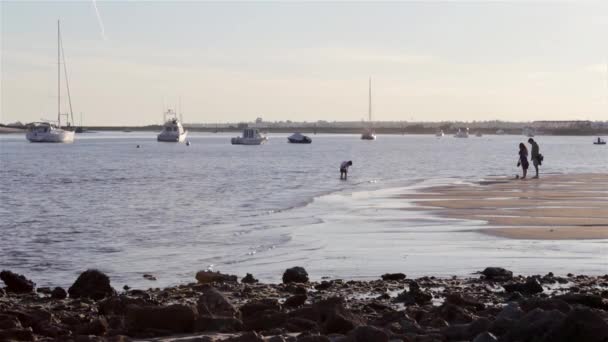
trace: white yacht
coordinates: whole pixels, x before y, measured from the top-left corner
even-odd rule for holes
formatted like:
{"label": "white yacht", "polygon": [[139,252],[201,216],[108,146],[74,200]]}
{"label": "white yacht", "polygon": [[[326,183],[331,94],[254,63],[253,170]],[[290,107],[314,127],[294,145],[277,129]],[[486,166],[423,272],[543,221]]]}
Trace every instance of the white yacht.
{"label": "white yacht", "polygon": [[[164,114],[165,122],[162,131],[158,134],[157,139],[160,142],[178,142],[180,143],[185,141],[188,132],[184,129],[180,121],[177,117],[177,113],[169,108]],[[169,119],[167,120],[167,116]]]}
{"label": "white yacht", "polygon": [[443,137],[445,135],[443,130],[440,130],[436,132],[435,135],[437,137]]}
{"label": "white yacht", "polygon": [[498,129],[496,132],[497,135],[504,135],[505,133],[506,132],[502,129]]}
{"label": "white yacht", "polygon": [[468,128],[462,129],[459,128],[457,132],[454,136],[454,137],[459,138],[468,138],[469,136],[469,130]]}
{"label": "white yacht", "polygon": [[67,126],[69,128],[71,127],[67,118],[69,118],[68,114],[61,114],[61,59],[64,58],[63,62],[66,78],[66,85],[68,98],[70,106],[70,114],[72,114],[72,122],[73,120],[73,115],[71,105],[71,100],[69,91],[69,87],[67,79],[67,71],[65,63],[65,58],[63,54],[63,48],[61,38],[60,23],[59,20],[57,24],[58,44],[58,94],[57,92],[58,102],[57,125],[54,125],[48,122],[37,122],[30,125],[26,134],[26,139],[31,142],[58,143],[71,143],[74,141],[75,131],[61,128],[61,119],[62,115],[66,116]]}
{"label": "white yacht", "polygon": [[376,136],[375,131],[372,124],[372,109],[371,94],[372,96],[371,89],[371,77],[369,80],[369,88],[368,107],[369,125],[362,134],[361,137],[362,140],[375,140]]}
{"label": "white yacht", "polygon": [[269,139],[261,133],[260,133],[258,129],[251,128],[247,128],[243,130],[243,135],[240,137],[235,137],[230,140],[233,145],[259,145],[266,142]]}

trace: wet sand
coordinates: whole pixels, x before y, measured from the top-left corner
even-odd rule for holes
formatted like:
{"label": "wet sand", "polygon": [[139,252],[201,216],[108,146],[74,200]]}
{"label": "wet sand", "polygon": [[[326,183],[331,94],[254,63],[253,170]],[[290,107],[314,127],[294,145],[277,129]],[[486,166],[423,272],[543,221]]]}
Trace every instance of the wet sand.
{"label": "wet sand", "polygon": [[419,206],[415,210],[422,208],[440,216],[449,218],[473,220],[484,222],[479,232],[507,238],[520,239],[560,240],[583,239],[608,239],[608,174],[598,174],[545,175],[538,179],[493,178],[476,183],[450,185],[427,188],[406,197]]}

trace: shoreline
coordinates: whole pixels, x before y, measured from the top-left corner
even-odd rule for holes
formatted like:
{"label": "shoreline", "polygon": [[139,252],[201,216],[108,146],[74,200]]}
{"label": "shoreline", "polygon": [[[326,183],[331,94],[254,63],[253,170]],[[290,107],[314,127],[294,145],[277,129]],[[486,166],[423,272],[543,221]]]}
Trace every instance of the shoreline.
{"label": "shoreline", "polygon": [[[369,281],[346,281],[338,279],[309,282],[307,271],[299,266],[285,270],[282,283],[261,284],[250,274],[239,280],[237,276],[207,271],[196,272],[196,282],[159,289],[116,291],[105,274],[95,270],[84,271],[68,290],[57,288],[35,288],[35,284],[22,276],[4,270],[1,276],[7,287],[0,290],[0,339],[25,341],[44,340],[79,341],[152,341],[302,342],[425,341],[498,341],[536,340],[541,341],[601,341],[608,336],[608,275],[599,276],[569,275],[562,277],[550,273],[528,277],[518,276],[503,268],[489,267],[468,278],[446,278],[424,277],[411,279],[402,273],[385,274]],[[598,339],[585,339],[597,335]],[[578,328],[570,329],[574,323]]]}
{"label": "shoreline", "polygon": [[407,195],[408,199],[417,205],[412,210],[426,211],[433,215],[445,218],[481,222],[474,231],[499,237],[516,239],[552,240],[608,239],[608,174],[601,173],[567,174],[541,175],[540,179],[521,180],[512,178],[500,177],[489,178],[478,182],[437,186],[419,189],[416,193]]}

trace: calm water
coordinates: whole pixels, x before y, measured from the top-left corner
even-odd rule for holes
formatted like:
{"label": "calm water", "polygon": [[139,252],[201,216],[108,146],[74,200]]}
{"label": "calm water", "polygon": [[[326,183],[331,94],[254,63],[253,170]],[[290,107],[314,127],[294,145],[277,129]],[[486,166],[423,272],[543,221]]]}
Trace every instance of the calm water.
{"label": "calm water", "polygon": [[[386,271],[401,271],[408,274],[465,275],[492,262],[524,272],[570,271],[595,273],[608,272],[606,241],[551,242],[510,240],[459,231],[474,223],[440,219],[397,209],[409,206],[408,201],[389,198],[417,186],[474,179],[490,175],[515,175],[518,143],[525,140],[522,136],[489,136],[461,139],[426,136],[380,136],[377,141],[362,141],[355,135],[314,135],[312,145],[286,144],[286,135],[272,135],[268,144],[260,146],[231,146],[227,134],[191,134],[192,146],[155,142],[155,132],[78,134],[74,145],[30,144],[20,135],[0,136],[0,267],[26,274],[40,285],[69,285],[83,269],[95,267],[109,273],[115,286],[153,287],[191,281],[196,270],[210,268],[241,275],[247,271],[264,280],[278,280],[285,266],[304,265],[316,280],[323,276],[355,278],[375,277]],[[545,158],[544,173],[605,172],[608,165],[608,147],[591,145],[591,137],[538,137]],[[355,162],[348,181],[339,181],[338,165],[343,159]],[[158,276],[156,283],[142,279],[143,272]]]}

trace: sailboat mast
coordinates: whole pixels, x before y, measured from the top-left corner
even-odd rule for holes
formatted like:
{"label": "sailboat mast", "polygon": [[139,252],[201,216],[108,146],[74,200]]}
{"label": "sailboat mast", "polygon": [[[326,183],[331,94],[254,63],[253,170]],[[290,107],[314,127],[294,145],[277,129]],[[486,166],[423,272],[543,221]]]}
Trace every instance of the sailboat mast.
{"label": "sailboat mast", "polygon": [[60,110],[61,106],[61,102],[60,81],[61,76],[60,70],[61,72],[60,61],[60,22],[58,19],[57,26],[57,67],[58,65],[57,71],[58,79],[57,77],[58,83],[58,89],[57,87],[58,95],[58,127],[61,128],[61,118],[60,120],[61,115]]}
{"label": "sailboat mast", "polygon": [[372,112],[372,102],[371,95],[372,97],[371,88],[371,76],[369,79],[369,107],[368,109],[369,121],[371,124]]}

